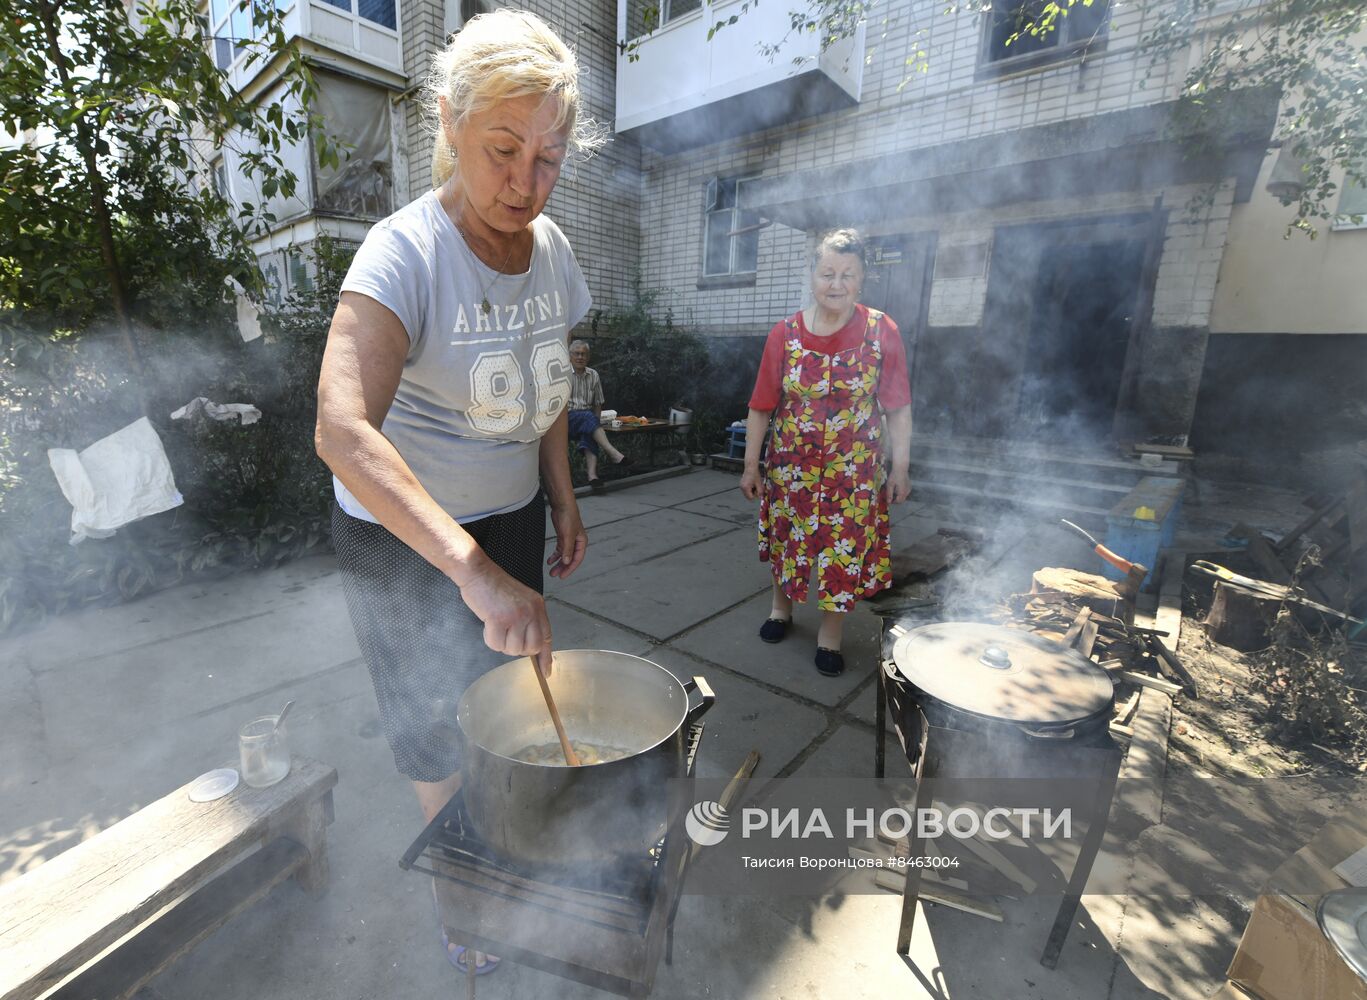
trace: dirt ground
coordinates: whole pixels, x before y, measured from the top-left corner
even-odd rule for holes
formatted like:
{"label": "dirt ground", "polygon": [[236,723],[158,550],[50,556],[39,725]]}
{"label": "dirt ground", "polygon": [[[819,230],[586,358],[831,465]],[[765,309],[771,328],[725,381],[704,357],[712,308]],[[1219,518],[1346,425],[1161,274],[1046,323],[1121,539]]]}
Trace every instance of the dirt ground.
{"label": "dirt ground", "polygon": [[[1271,696],[1257,661],[1262,654],[1241,652],[1211,640],[1204,623],[1209,601],[1209,594],[1189,589],[1185,592],[1179,656],[1197,680],[1202,696],[1197,700],[1181,697],[1175,699],[1169,751],[1173,758],[1233,777],[1286,778],[1316,773],[1328,777],[1367,772],[1367,748],[1361,730],[1314,733],[1309,726],[1288,718]],[[1354,643],[1338,677],[1343,685],[1367,686],[1367,647]]]}

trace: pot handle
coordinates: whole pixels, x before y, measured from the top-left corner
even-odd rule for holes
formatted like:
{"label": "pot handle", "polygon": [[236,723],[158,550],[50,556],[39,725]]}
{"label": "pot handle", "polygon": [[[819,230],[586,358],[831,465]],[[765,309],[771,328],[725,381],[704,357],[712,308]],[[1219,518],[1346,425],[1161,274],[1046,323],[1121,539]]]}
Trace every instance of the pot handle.
{"label": "pot handle", "polygon": [[704,714],[711,708],[715,701],[715,695],[706,680],[700,676],[695,676],[683,683],[684,691],[691,694],[695,689],[701,697],[701,702],[696,706],[689,709],[685,718],[685,726],[691,726]]}

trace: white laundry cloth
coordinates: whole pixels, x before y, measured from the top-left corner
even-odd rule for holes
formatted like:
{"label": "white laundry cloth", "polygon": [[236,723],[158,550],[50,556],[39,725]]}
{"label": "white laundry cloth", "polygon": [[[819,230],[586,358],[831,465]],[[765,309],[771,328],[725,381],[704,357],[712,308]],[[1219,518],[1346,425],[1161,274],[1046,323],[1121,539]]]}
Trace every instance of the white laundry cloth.
{"label": "white laundry cloth", "polygon": [[246,293],[244,288],[234,279],[230,277],[225,281],[235,296],[236,302],[237,320],[239,332],[245,343],[259,338],[262,334],[259,309]]}
{"label": "white laundry cloth", "polygon": [[213,420],[224,421],[239,418],[242,426],[253,424],[261,418],[261,411],[252,404],[242,403],[216,403],[201,395],[169,414],[172,420],[186,419],[202,413]]}
{"label": "white laundry cloth", "polygon": [[107,538],[122,525],[183,504],[183,498],[176,488],[171,468],[160,439],[145,416],[79,452],[69,449],[49,449],[48,458],[63,493],[73,507],[71,545],[88,537]]}

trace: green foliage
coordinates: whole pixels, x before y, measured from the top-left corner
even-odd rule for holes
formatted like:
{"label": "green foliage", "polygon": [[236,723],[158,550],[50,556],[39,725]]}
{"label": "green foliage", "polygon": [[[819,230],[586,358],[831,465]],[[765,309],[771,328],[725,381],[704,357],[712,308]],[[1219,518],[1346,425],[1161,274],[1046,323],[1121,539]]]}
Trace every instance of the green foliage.
{"label": "green foliage", "polygon": [[[161,0],[129,7],[104,0],[11,0],[0,23],[0,130],[16,138],[0,147],[0,396],[0,631],[71,607],[126,598],[220,567],[271,564],[324,541],[328,477],[312,451],[314,387],[327,321],[320,296],[336,293],[335,261],[319,260],[324,280],[252,345],[240,341],[228,278],[259,294],[264,284],[250,243],[274,221],[261,205],[235,213],[215,189],[210,159],[226,147],[265,194],[291,195],[297,182],[280,155],[287,144],[311,137],[321,162],[337,162],[337,149],[306,111],[314,95],[313,79],[299,49],[286,38],[278,5],[236,0],[250,15],[253,38],[234,41],[248,66],[269,63],[279,84],[274,99],[245,98],[210,59],[194,0]],[[68,546],[70,510],[45,459],[48,447],[82,448],[146,414],[163,441],[186,505],[121,529],[113,538]],[[256,426],[169,420],[169,413],[198,395],[220,402],[252,401],[265,415]]]}
{"label": "green foliage", "polygon": [[235,219],[208,175],[210,158],[224,147],[235,148],[244,170],[266,190],[291,195],[297,182],[281,160],[282,145],[312,132],[324,158],[336,157],[336,147],[315,128],[307,111],[314,92],[312,77],[299,49],[286,39],[277,6],[240,0],[251,13],[254,38],[242,42],[248,65],[270,60],[279,67],[283,89],[274,101],[254,103],[235,90],[208,54],[194,0],[158,0],[126,10],[122,4],[98,0],[11,0],[0,23],[0,130],[25,141],[0,144],[0,230],[8,235],[0,254],[0,307],[22,315],[30,328],[82,330],[112,315],[122,323],[157,325],[177,313],[175,297],[181,289],[200,301],[204,282],[221,281],[225,268],[249,289],[260,290],[261,280],[248,244],[272,219],[260,206],[245,206]]}
{"label": "green foliage", "polygon": [[[195,302],[187,291],[181,301],[196,326],[149,352],[142,378],[135,377],[116,337],[91,331],[81,337],[41,334],[0,323],[0,373],[4,374],[3,397],[19,403],[0,409],[0,632],[73,608],[128,599],[185,580],[242,568],[274,565],[326,544],[331,478],[312,450],[317,375],[331,311],[351,253],[321,239],[312,249],[317,275],[310,291],[292,296],[281,312],[265,318],[266,336],[245,345],[236,331],[233,308],[215,286],[212,298]],[[46,462],[47,447],[82,447],[138,418],[137,389],[144,389],[151,419],[165,447],[185,505],[121,528],[112,538],[68,545],[71,510]],[[251,402],[264,412],[260,422],[249,426],[200,418],[171,421],[168,414],[198,394],[220,402]]]}
{"label": "green foliage", "polygon": [[1300,185],[1289,185],[1277,195],[1283,204],[1296,207],[1288,232],[1300,231],[1314,239],[1317,220],[1333,220],[1336,211],[1338,186],[1329,179],[1339,169],[1358,184],[1367,184],[1367,7],[1358,0],[1271,0],[1243,5],[1232,14],[1216,15],[1216,0],[1168,0],[1173,13],[1143,42],[1156,62],[1195,53],[1183,83],[1183,92],[1195,118],[1215,132],[1226,107],[1241,93],[1268,89],[1282,96],[1275,138],[1300,162]]}
{"label": "green foliage", "polygon": [[676,324],[670,311],[659,307],[660,292],[638,290],[632,303],[623,310],[595,313],[592,366],[600,373],[611,408],[627,414],[663,416],[676,406],[693,410],[687,448],[690,452],[709,453],[719,450],[730,421],[745,417],[748,394],[754,377],[754,363],[734,365],[714,356],[715,346],[701,336]]}

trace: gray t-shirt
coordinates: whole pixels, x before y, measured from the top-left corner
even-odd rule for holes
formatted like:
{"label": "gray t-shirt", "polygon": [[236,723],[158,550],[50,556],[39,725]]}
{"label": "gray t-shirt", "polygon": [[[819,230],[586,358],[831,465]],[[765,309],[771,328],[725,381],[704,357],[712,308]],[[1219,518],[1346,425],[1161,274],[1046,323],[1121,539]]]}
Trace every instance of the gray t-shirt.
{"label": "gray t-shirt", "polygon": [[[502,276],[478,260],[443,209],[434,191],[430,192],[373,227],[355,257],[341,288],[371,297],[390,309],[405,327],[411,344],[394,400],[381,428],[433,499],[459,523],[517,509],[532,499],[539,487],[538,444],[568,402],[572,369],[567,350],[568,331],[586,315],[592,301],[585,281],[561,229],[543,215],[533,221],[534,248],[527,273]],[[339,506],[354,517],[376,520],[334,476],[334,487]],[[487,315],[480,306],[484,297],[492,306]]]}

